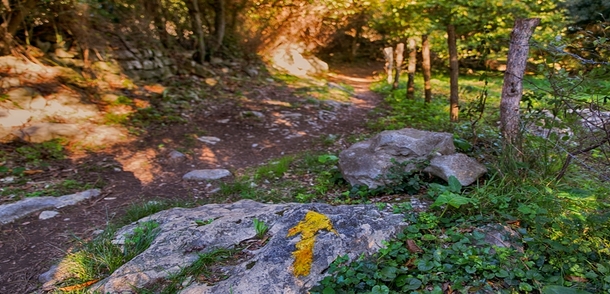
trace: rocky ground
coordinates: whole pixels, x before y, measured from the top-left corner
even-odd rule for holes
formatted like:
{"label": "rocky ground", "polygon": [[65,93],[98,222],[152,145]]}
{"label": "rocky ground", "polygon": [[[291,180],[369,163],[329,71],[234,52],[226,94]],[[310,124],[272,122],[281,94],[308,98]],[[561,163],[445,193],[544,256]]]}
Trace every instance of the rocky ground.
{"label": "rocky ground", "polygon": [[[54,120],[50,123],[73,124],[79,131],[72,135],[86,141],[86,146],[69,146],[69,158],[58,160],[49,159],[50,164],[39,167],[29,174],[25,185],[30,194],[46,184],[62,179],[70,179],[102,189],[99,197],[57,210],[58,215],[42,221],[37,213],[0,227],[0,293],[29,293],[39,288],[38,277],[77,244],[77,240],[91,238],[95,231],[104,228],[108,222],[121,216],[129,205],[154,200],[175,200],[200,203],[231,202],[238,199],[218,199],[213,192],[217,187],[204,182],[183,180],[182,176],[191,170],[220,168],[227,169],[236,175],[246,168],[258,165],[286,154],[297,154],[304,150],[340,149],[349,147],[346,138],[362,134],[374,108],[382,99],[368,90],[379,64],[363,64],[356,67],[332,67],[326,82],[314,81],[307,82],[274,80],[264,76],[253,78],[241,74],[212,81],[192,76],[177,77],[158,85],[136,86],[121,92],[134,103],[105,103],[91,104],[83,109],[105,115],[109,112],[117,114],[151,103],[181,110],[172,114],[162,113],[154,118],[158,123],[147,125],[145,121],[136,127],[91,122]],[[74,92],[75,87],[58,84],[29,83],[29,87],[41,94],[32,98],[30,108],[43,96],[47,106],[58,99],[56,92]],[[2,144],[2,154],[10,154],[23,147],[23,143]],[[9,195],[0,197],[0,204],[15,202]],[[172,95],[180,95],[182,100],[175,104],[169,104]],[[116,130],[115,135],[104,136],[101,130]],[[2,185],[3,191],[16,185],[4,181]],[[171,151],[179,151],[186,156],[174,158]],[[333,138],[332,147],[325,143],[328,138]],[[116,97],[104,96],[116,102]]]}

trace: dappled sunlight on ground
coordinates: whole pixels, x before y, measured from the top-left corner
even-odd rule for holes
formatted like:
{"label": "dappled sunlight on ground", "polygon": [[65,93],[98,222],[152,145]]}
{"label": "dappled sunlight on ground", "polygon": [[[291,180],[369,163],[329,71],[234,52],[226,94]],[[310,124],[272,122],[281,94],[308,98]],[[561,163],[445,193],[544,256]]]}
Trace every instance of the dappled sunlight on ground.
{"label": "dappled sunlight on ground", "polygon": [[213,150],[210,148],[206,146],[202,146],[199,152],[200,155],[199,155],[198,159],[205,163],[210,165],[211,166],[219,166],[219,162],[217,157]]}
{"label": "dappled sunlight on ground", "polygon": [[122,164],[123,171],[132,172],[135,177],[143,184],[147,184],[151,183],[160,172],[160,167],[153,163],[159,152],[151,148],[149,148],[144,151],[140,151],[126,156],[120,156],[115,159]]}

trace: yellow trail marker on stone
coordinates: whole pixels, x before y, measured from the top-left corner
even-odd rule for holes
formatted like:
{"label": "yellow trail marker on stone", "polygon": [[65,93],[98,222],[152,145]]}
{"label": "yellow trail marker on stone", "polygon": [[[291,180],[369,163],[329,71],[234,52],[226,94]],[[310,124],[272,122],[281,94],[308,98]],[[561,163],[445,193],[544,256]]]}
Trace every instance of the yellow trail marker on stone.
{"label": "yellow trail marker on stone", "polygon": [[329,218],[323,214],[318,213],[310,210],[305,216],[304,220],[300,221],[295,227],[289,229],[287,237],[290,237],[301,233],[301,240],[295,246],[297,249],[292,253],[295,258],[293,263],[294,273],[295,276],[305,276],[309,275],[313,258],[313,245],[314,247],[316,233],[321,230],[327,230],[336,234],[338,234],[333,228]]}

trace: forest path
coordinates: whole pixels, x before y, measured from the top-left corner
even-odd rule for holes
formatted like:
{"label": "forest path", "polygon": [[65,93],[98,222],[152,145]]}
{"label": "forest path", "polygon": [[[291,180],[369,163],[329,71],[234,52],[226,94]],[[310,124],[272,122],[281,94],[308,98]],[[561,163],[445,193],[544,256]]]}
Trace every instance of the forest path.
{"label": "forest path", "polygon": [[[142,136],[127,143],[87,154],[63,167],[69,171],[97,177],[106,184],[97,198],[59,209],[59,216],[41,221],[36,213],[0,227],[0,293],[31,293],[39,288],[38,276],[46,271],[64,257],[70,250],[79,245],[77,239],[87,240],[113,220],[120,218],[131,204],[162,200],[204,203],[219,202],[210,194],[219,186],[182,180],[182,175],[194,169],[225,168],[237,174],[247,168],[256,166],[287,154],[299,154],[304,151],[321,152],[337,152],[348,147],[345,137],[366,134],[366,122],[372,118],[370,113],[382,100],[380,96],[369,90],[377,72],[383,67],[379,64],[361,64],[354,66],[345,65],[332,68],[327,76],[329,88],[348,86],[353,87],[354,92],[347,102],[322,101],[316,104],[308,104],[304,95],[299,94],[303,89],[284,84],[273,83],[254,89],[239,89],[245,98],[216,100],[198,115],[189,120],[186,125],[169,126]],[[182,162],[172,162],[167,155],[173,149],[184,151],[187,159]],[[195,139],[201,135],[219,138],[218,144],[206,144]],[[333,146],[324,145],[322,139],[330,135],[339,139]],[[237,199],[226,199],[221,201],[234,201]]]}

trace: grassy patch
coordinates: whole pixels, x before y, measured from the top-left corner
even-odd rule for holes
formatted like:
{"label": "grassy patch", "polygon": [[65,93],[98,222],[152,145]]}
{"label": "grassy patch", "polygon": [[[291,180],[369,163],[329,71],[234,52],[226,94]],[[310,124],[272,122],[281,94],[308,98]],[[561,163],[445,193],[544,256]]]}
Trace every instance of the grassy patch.
{"label": "grassy patch", "polygon": [[100,280],[111,274],[121,266],[148,248],[158,233],[158,223],[152,221],[139,223],[131,234],[125,235],[123,246],[118,246],[112,243],[116,230],[109,228],[90,242],[81,241],[79,249],[68,254],[60,264],[60,268],[66,269],[70,275],[69,279],[65,280],[59,288],[61,292],[69,292],[74,293],[80,289],[72,291],[61,291],[61,289],[73,289],[73,285],[84,285],[88,282]]}

